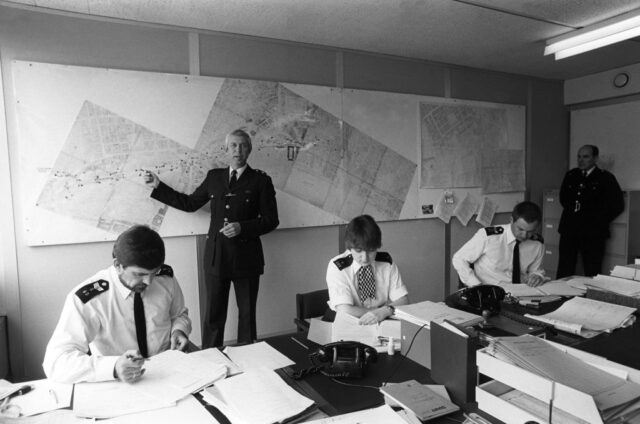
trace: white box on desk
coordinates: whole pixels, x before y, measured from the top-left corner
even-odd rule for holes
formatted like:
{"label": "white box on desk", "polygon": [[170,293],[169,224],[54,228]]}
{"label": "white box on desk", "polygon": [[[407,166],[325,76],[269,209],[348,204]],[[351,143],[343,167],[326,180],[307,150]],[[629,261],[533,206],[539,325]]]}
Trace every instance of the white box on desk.
{"label": "white box on desk", "polygon": [[[570,414],[594,424],[603,424],[602,419],[592,396],[562,384],[550,380],[494,357],[486,352],[488,347],[477,352],[477,364],[479,373],[494,379],[515,389],[530,395],[548,404],[553,397],[553,406]],[[620,376],[625,375],[629,381],[640,382],[640,371],[607,360],[601,357],[551,342],[546,341],[561,350],[581,360],[595,365],[612,374]],[[483,404],[490,409],[494,407],[496,396],[486,392],[483,386],[476,388],[476,396],[482,391],[478,400],[479,408],[484,410],[479,399],[484,399]],[[506,402],[500,399],[500,402]]]}

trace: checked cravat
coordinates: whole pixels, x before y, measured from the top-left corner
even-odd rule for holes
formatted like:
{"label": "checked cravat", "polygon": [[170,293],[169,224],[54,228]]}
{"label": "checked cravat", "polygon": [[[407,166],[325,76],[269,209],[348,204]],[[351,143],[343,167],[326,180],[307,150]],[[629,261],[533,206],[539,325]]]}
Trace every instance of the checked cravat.
{"label": "checked cravat", "polygon": [[375,300],[376,290],[376,286],[372,268],[371,265],[365,265],[360,268],[356,274],[357,288],[359,298],[362,304],[366,300],[370,298]]}

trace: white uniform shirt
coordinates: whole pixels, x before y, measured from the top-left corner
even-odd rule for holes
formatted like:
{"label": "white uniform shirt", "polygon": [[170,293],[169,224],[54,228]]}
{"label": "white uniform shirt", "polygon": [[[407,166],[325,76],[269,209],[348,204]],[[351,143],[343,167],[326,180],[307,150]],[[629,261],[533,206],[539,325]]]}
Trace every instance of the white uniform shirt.
{"label": "white uniform shirt", "polygon": [[[452,263],[463,283],[468,286],[483,284],[512,283],[512,272],[513,250],[516,240],[509,224],[488,228],[494,228],[495,234],[488,235],[485,228],[478,230],[474,236],[453,255]],[[544,277],[544,271],[541,267],[544,255],[544,246],[542,242],[528,239],[519,244],[521,276],[522,282],[527,274],[537,274]],[[474,269],[470,268],[473,263]]]}
{"label": "white uniform shirt", "polygon": [[[364,307],[369,309],[383,306],[408,294],[407,287],[403,284],[397,265],[381,261],[375,261],[371,263],[376,283],[376,299],[366,299],[364,304],[360,301],[357,290],[356,273],[362,267],[353,260],[348,250],[335,257],[329,262],[326,275],[326,280],[329,292],[329,307],[335,311],[337,305],[347,304]],[[341,270],[335,261],[343,258],[344,266]]]}
{"label": "white uniform shirt", "polygon": [[[133,308],[134,292],[125,287],[120,281],[115,267],[112,266],[99,272],[75,288],[67,295],[60,319],[46,349],[43,367],[47,377],[60,382],[102,381],[114,379],[113,372],[116,361],[125,351],[138,349]],[[170,348],[170,336],[173,331],[181,329],[187,337],[191,331],[191,323],[184,302],[183,294],[175,278],[167,275],[157,275],[141,295],[143,300],[146,321],[148,352],[151,356]],[[91,293],[91,298],[84,303],[77,293],[83,288]],[[91,355],[87,354],[90,347]]]}

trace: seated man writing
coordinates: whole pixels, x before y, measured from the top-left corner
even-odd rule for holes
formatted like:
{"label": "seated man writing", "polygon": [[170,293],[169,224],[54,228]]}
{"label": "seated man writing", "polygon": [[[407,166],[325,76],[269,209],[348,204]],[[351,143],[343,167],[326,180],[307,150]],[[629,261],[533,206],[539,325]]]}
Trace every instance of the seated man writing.
{"label": "seated man writing", "polygon": [[544,247],[542,238],[536,232],[541,220],[541,211],[537,205],[526,200],[516,205],[513,210],[510,224],[488,227],[481,229],[464,245],[453,255],[452,262],[462,283],[466,286],[473,286],[481,284],[522,283],[535,287],[545,283],[544,271],[542,265],[544,254]]}
{"label": "seated man writing", "polygon": [[408,291],[403,283],[397,267],[388,253],[377,251],[381,246],[381,230],[373,218],[367,215],[361,215],[351,220],[347,225],[345,237],[346,251],[335,257],[329,262],[326,277],[329,293],[329,305],[332,310],[345,312],[359,318],[359,324],[375,324],[394,314],[395,306],[409,304]]}
{"label": "seated man writing", "polygon": [[145,226],[133,226],[118,237],[113,248],[113,265],[99,272],[73,289],[66,297],[61,316],[47,347],[43,364],[46,375],[52,380],[69,383],[102,381],[118,379],[130,383],[139,379],[143,373],[142,366],[145,358],[169,349],[183,350],[187,347],[191,324],[181,289],[173,275],[171,267],[164,265],[165,253],[163,240],[156,232]]}

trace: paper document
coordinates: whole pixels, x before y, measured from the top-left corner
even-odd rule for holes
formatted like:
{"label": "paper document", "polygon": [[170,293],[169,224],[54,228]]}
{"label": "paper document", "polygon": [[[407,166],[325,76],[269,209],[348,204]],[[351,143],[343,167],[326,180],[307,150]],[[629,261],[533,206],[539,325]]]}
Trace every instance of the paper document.
{"label": "paper document", "polygon": [[189,354],[176,350],[168,350],[155,355],[145,363],[146,371],[142,378],[134,384],[135,388],[163,401],[171,403],[183,398],[192,393],[199,391],[203,388],[227,376],[227,367],[222,364],[211,363],[206,357]]}
{"label": "paper document", "polygon": [[497,206],[491,199],[484,195],[481,205],[480,205],[476,219],[476,221],[483,226],[486,227],[490,226],[497,210]]}
{"label": "paper document", "polygon": [[215,424],[219,423],[194,396],[188,396],[178,402],[175,406],[156,410],[122,416],[104,421],[100,421],[101,424],[139,424],[143,423],[164,424],[189,423],[206,424],[208,423]]}
{"label": "paper document", "polygon": [[565,303],[555,311],[547,314],[538,316],[527,314],[528,317],[555,325],[559,323],[565,323],[568,325],[578,325],[587,330],[602,331],[611,331],[616,328],[625,327],[632,324],[635,320],[634,313],[637,309],[624,306],[612,304],[591,299],[581,298],[575,297]]}
{"label": "paper document", "polygon": [[307,339],[318,344],[323,345],[330,343],[332,340],[332,323],[324,321],[318,318],[310,318],[310,325],[307,337]]}
{"label": "paper document", "polygon": [[308,421],[305,423],[312,424],[386,424],[406,424],[406,422],[400,415],[395,412],[388,405],[384,405],[379,407],[350,413],[326,418],[318,420]]}
{"label": "paper document", "polygon": [[399,351],[401,340],[401,322],[398,320],[388,319],[373,325],[359,325],[359,318],[343,312],[338,312],[332,326],[331,341],[356,341],[374,347],[379,352],[386,352],[388,338],[393,336],[395,349]]}
{"label": "paper document", "polygon": [[270,424],[280,422],[303,413],[314,406],[314,401],[301,395],[281,379],[273,370],[262,367],[247,369],[244,373],[225,379],[206,389],[202,393],[204,400],[217,408],[234,424]]}
{"label": "paper document", "polygon": [[209,348],[189,353],[190,357],[200,358],[210,364],[221,364],[227,366],[227,374],[228,376],[237,374],[242,372],[238,365],[232,361],[222,352],[216,348]]}
{"label": "paper document", "polygon": [[631,297],[640,297],[640,282],[633,280],[611,276],[601,275],[595,276],[588,286],[607,291]]}
{"label": "paper document", "polygon": [[146,393],[142,390],[136,388],[136,384],[130,384],[119,381],[109,381],[107,382],[83,383],[75,384],[73,408],[74,414],[80,417],[93,418],[110,418],[118,416],[174,406],[176,402],[172,402],[160,399]]}
{"label": "paper document", "polygon": [[560,280],[554,280],[537,287],[532,287],[525,284],[518,284],[500,283],[499,285],[508,293],[517,298],[526,297],[565,296],[563,297],[576,296],[581,296],[585,294],[586,290],[581,289],[570,286],[566,281]]}
{"label": "paper document", "polygon": [[471,195],[467,192],[462,200],[458,203],[454,209],[453,214],[460,222],[464,226],[466,226],[471,218],[478,208],[479,205],[477,200]]}
{"label": "paper document", "polygon": [[627,265],[618,265],[614,266],[614,268],[611,272],[612,276],[624,278],[629,279],[640,280],[640,264],[629,264]]}
{"label": "paper document", "polygon": [[445,320],[464,326],[471,326],[484,320],[481,316],[472,314],[467,312],[452,308],[443,303],[439,303],[428,301],[407,305],[396,306],[395,318],[408,321],[420,326],[426,325],[428,329],[432,320],[441,324]]}
{"label": "paper document", "polygon": [[73,388],[73,384],[56,383],[46,379],[13,384],[5,380],[0,380],[0,392],[4,392],[4,389],[21,387],[27,385],[33,388],[31,391],[23,395],[12,397],[9,401],[11,405],[19,408],[21,416],[25,417],[43,413],[57,409],[70,407],[71,403],[71,397]]}
{"label": "paper document", "polygon": [[244,371],[257,366],[264,367],[273,370],[296,364],[294,362],[265,342],[260,342],[243,346],[227,347],[224,351],[228,357]]}

